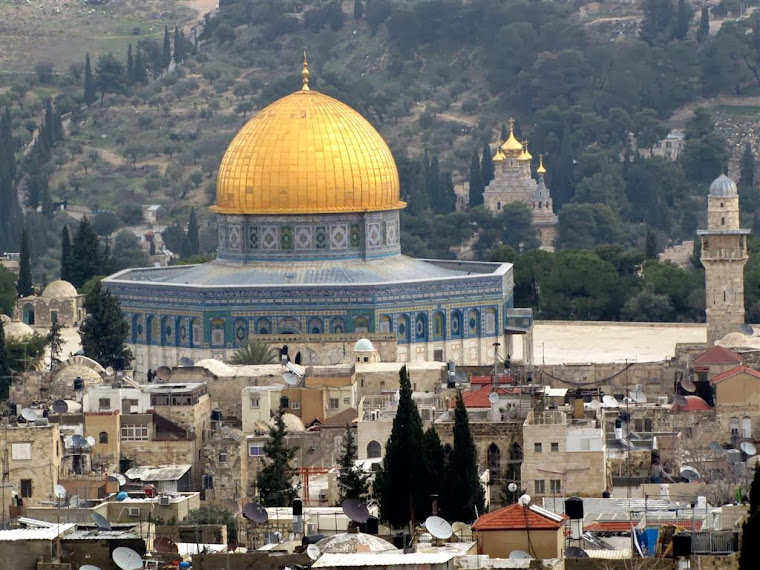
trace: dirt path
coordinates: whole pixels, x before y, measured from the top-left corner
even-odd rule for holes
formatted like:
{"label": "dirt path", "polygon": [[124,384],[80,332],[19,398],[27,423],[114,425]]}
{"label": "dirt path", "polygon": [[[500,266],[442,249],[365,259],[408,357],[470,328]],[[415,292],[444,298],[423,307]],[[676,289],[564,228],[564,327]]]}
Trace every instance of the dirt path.
{"label": "dirt path", "polygon": [[196,22],[202,21],[205,14],[214,11],[218,6],[220,0],[183,0],[183,3],[190,8],[194,9],[196,13]]}

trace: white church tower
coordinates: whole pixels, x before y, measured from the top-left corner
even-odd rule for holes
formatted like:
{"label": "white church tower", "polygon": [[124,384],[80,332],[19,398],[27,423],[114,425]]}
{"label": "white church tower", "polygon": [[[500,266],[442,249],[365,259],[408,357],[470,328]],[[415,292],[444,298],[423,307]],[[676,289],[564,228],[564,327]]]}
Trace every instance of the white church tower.
{"label": "white church tower", "polygon": [[736,332],[740,330],[745,321],[744,296],[744,267],[748,259],[746,237],[751,230],[740,228],[739,211],[739,199],[736,185],[727,175],[721,175],[710,184],[708,198],[707,229],[698,231],[701,241],[701,261],[705,269],[707,340],[710,345],[731,332]]}

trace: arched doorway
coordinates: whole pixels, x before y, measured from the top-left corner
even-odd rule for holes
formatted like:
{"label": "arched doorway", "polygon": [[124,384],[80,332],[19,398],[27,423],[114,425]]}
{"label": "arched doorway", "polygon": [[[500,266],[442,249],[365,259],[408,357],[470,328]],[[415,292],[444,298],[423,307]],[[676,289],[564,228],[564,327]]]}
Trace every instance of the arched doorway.
{"label": "arched doorway", "polygon": [[368,443],[367,448],[367,458],[377,458],[381,457],[382,452],[381,445],[379,442],[373,440]]}
{"label": "arched doorway", "polygon": [[35,325],[35,316],[34,307],[32,303],[26,303],[23,307],[23,322],[28,325]]}
{"label": "arched doorway", "polygon": [[487,452],[487,456],[491,482],[494,482],[498,480],[500,476],[500,451],[498,447],[495,443],[491,443],[488,448]]}

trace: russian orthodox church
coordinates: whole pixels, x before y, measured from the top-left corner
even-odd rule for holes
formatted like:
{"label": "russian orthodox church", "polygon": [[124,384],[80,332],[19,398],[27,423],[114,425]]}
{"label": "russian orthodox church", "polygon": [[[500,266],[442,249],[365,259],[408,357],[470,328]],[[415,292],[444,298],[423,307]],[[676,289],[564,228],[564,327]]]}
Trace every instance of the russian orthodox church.
{"label": "russian orthodox church", "polygon": [[530,207],[532,214],[532,223],[542,248],[553,250],[557,234],[558,217],[553,210],[553,201],[545,182],[546,169],[543,164],[542,156],[539,157],[539,165],[536,171],[538,180],[533,179],[531,171],[532,156],[528,150],[527,141],[523,142],[518,141],[514,134],[514,123],[511,118],[509,122],[510,130],[508,138],[497,148],[493,157],[494,171],[494,178],[484,189],[484,205],[493,212],[499,212],[507,204],[521,201]]}

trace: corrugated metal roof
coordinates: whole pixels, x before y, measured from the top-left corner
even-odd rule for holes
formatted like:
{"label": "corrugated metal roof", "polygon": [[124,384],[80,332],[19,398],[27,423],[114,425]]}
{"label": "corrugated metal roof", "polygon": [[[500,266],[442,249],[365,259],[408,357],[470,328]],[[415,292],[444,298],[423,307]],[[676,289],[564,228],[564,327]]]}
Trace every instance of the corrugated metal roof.
{"label": "corrugated metal roof", "polygon": [[312,564],[312,568],[351,567],[359,567],[363,566],[372,567],[400,565],[444,564],[455,558],[455,553],[446,551],[438,552],[416,552],[405,554],[400,551],[383,552],[341,553],[324,553]]}
{"label": "corrugated metal roof", "polygon": [[120,539],[124,540],[139,539],[143,538],[140,535],[130,531],[120,530],[103,531],[94,529],[86,530],[77,530],[66,535],[62,540],[113,540]]}
{"label": "corrugated metal roof", "polygon": [[76,523],[65,523],[51,527],[39,528],[41,527],[27,528],[23,528],[0,531],[0,542],[11,541],[48,540],[53,540],[57,538],[59,534],[63,535],[76,528]]}
{"label": "corrugated metal roof", "polygon": [[176,465],[150,466],[142,466],[130,469],[125,474],[129,479],[140,480],[145,482],[160,481],[177,481],[191,469],[192,465],[188,464],[174,464]]}

